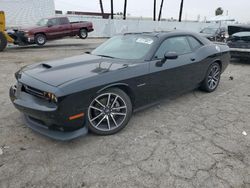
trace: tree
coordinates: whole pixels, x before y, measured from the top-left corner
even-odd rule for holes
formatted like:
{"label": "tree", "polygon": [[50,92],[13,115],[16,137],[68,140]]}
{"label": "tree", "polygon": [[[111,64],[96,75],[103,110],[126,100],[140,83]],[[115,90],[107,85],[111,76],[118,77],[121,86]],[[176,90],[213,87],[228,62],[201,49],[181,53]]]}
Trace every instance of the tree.
{"label": "tree", "polygon": [[184,0],[181,0],[180,8],[179,17],[179,22],[183,21],[182,20],[182,16],[183,8]]}
{"label": "tree", "polygon": [[159,14],[158,19],[159,22],[161,19],[162,10],[163,6],[164,0],[161,1],[161,2]]}
{"label": "tree", "polygon": [[221,15],[222,15],[224,11],[222,11],[224,10],[220,7],[216,9],[215,14],[216,16]]}
{"label": "tree", "polygon": [[115,18],[114,17],[114,13],[113,4],[113,0],[111,0],[111,19]]}
{"label": "tree", "polygon": [[100,6],[102,17],[103,19],[104,17],[104,13],[103,4],[102,0],[99,0]]}
{"label": "tree", "polygon": [[156,0],[154,0],[153,13],[153,21],[156,21]]}
{"label": "tree", "polygon": [[123,19],[126,20],[126,16],[127,6],[127,0],[125,0],[124,3],[124,8],[123,15]]}

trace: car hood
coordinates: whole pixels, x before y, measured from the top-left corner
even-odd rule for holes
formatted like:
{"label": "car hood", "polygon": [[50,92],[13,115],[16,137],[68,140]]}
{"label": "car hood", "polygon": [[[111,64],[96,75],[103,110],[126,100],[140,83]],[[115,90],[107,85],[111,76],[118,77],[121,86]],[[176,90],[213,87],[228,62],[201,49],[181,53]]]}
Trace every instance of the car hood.
{"label": "car hood", "polygon": [[107,58],[92,55],[84,54],[86,55],[74,56],[76,57],[67,58],[59,60],[44,62],[26,67],[22,71],[22,73],[32,77],[38,80],[48,84],[52,86],[59,86],[73,80],[81,78],[81,79],[85,79],[107,73],[117,70],[127,68],[129,65],[126,60],[123,60]]}
{"label": "car hood", "polygon": [[232,26],[228,26],[228,33],[230,36],[236,33],[243,32],[250,32],[250,25],[236,25]]}
{"label": "car hood", "polygon": [[250,37],[250,32],[239,32],[232,35],[234,37]]}
{"label": "car hood", "polygon": [[33,27],[29,27],[25,28],[27,27],[21,28],[20,27],[19,31],[25,31],[23,32],[27,31],[30,32],[36,30],[38,30],[44,28],[43,26],[31,26]]}
{"label": "car hood", "polygon": [[[233,42],[246,43],[250,43],[250,32],[238,32],[240,33],[236,33],[232,35],[229,39],[229,42]],[[249,48],[249,45],[246,45],[245,48]]]}

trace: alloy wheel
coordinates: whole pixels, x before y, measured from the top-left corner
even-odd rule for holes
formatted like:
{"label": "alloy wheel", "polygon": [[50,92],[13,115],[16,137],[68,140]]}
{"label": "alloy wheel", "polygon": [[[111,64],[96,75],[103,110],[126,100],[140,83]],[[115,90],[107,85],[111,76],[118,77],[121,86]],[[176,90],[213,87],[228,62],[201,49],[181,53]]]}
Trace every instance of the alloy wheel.
{"label": "alloy wheel", "polygon": [[81,30],[80,33],[80,34],[82,38],[86,38],[87,35],[85,30]]}
{"label": "alloy wheel", "polygon": [[214,64],[216,65],[212,66],[208,75],[208,86],[210,90],[214,90],[218,85],[220,80],[220,76],[221,72],[220,67],[218,64]]}
{"label": "alloy wheel", "polygon": [[88,111],[88,115],[89,121],[93,127],[98,130],[108,132],[114,130],[118,128],[122,125],[125,120],[127,116],[128,109],[126,104],[122,97],[117,94],[113,93],[103,93],[95,98],[90,105]]}
{"label": "alloy wheel", "polygon": [[45,40],[41,35],[40,38],[39,36],[37,40],[39,44],[43,44],[45,41]]}

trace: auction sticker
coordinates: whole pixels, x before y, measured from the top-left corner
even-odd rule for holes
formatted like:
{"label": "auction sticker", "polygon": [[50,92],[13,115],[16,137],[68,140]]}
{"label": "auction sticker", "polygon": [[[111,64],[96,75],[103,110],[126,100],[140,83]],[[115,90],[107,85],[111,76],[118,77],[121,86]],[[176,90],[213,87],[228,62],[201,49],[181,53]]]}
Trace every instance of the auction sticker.
{"label": "auction sticker", "polygon": [[139,38],[135,41],[138,43],[149,44],[149,45],[153,43],[153,40],[150,38]]}

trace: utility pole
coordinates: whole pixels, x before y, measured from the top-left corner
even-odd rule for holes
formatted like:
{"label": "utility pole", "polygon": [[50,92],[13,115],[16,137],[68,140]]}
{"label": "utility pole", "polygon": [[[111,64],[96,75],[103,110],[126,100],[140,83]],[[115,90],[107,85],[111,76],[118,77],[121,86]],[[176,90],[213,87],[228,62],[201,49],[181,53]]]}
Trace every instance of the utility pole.
{"label": "utility pole", "polygon": [[163,6],[164,0],[161,1],[161,2],[159,14],[158,19],[159,22],[161,19],[162,10]]}
{"label": "utility pole", "polygon": [[123,20],[126,20],[126,16],[127,6],[127,0],[125,0],[124,3],[124,7],[123,16]]}
{"label": "utility pole", "polygon": [[154,0],[154,4],[153,17],[153,21],[156,21],[156,0]]}
{"label": "utility pole", "polygon": [[101,14],[102,14],[102,18],[104,18],[104,13],[103,4],[102,0],[99,0],[100,4]]}
{"label": "utility pole", "polygon": [[181,0],[180,8],[179,17],[179,22],[183,21],[182,20],[182,16],[183,8],[184,0]]}
{"label": "utility pole", "polygon": [[115,18],[114,17],[113,2],[113,0],[111,0],[111,19]]}

